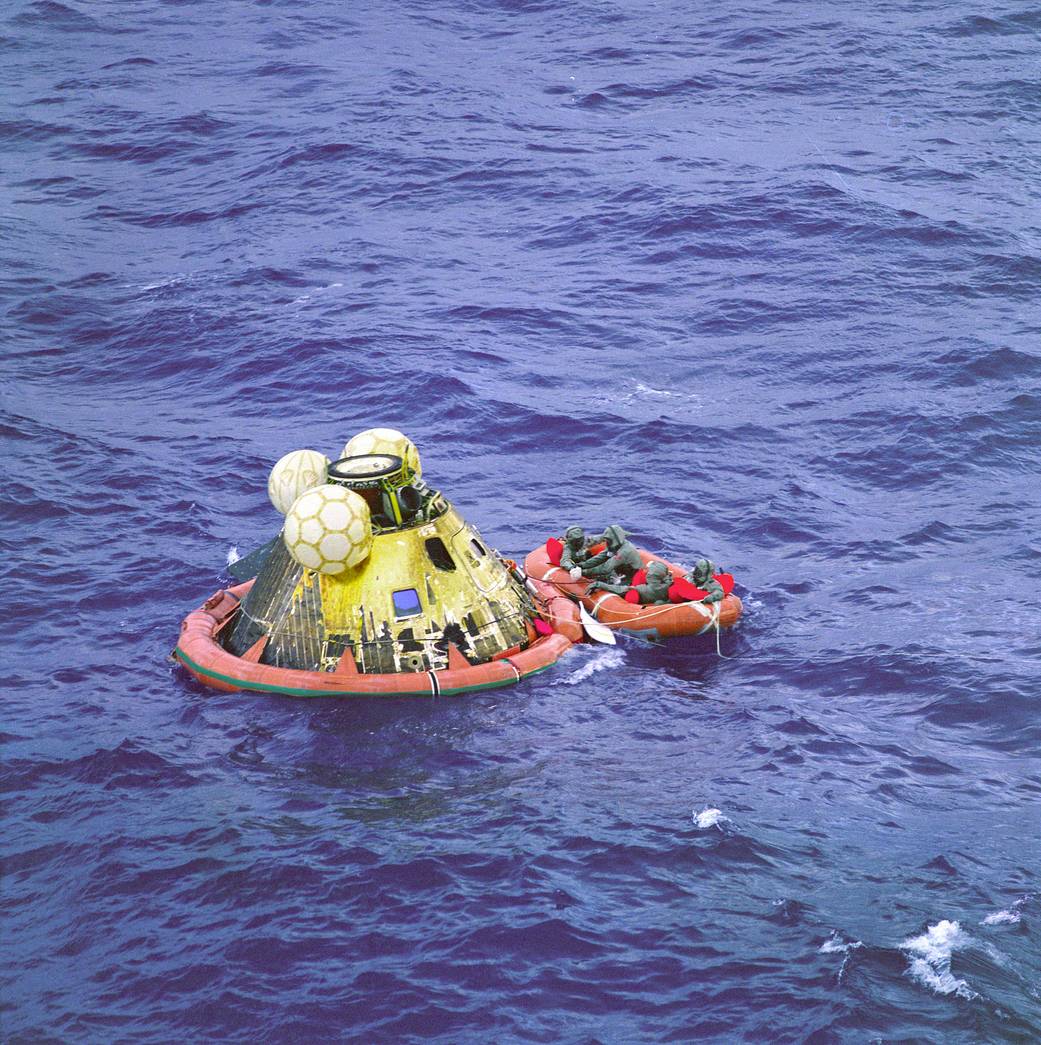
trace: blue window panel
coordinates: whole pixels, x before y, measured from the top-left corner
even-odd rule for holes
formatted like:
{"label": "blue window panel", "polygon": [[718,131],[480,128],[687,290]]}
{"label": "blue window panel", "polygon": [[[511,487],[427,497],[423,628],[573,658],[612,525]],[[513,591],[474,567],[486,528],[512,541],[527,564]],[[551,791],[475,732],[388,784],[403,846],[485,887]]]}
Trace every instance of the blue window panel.
{"label": "blue window panel", "polygon": [[392,597],[396,619],[400,619],[417,615],[422,613],[422,608],[417,590],[409,588],[393,592]]}

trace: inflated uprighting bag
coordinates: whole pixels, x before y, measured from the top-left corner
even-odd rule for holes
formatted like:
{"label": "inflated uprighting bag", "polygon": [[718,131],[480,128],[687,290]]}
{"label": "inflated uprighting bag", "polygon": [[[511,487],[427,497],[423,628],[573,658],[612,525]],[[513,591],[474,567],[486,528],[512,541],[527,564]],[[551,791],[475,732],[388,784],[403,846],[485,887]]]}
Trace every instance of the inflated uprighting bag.
{"label": "inflated uprighting bag", "polygon": [[[679,578],[673,582],[669,590],[669,598],[671,603],[680,603],[692,601],[699,601],[707,596],[708,592],[699,588],[686,578]],[[719,583],[723,590],[724,596],[731,594],[735,583],[732,574],[720,572],[714,575],[714,579]]]}

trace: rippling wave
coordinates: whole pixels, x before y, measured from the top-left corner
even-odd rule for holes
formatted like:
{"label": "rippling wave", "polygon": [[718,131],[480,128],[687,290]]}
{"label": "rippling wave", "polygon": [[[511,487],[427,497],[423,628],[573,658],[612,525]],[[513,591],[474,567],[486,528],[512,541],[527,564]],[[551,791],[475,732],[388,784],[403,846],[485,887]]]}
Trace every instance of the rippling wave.
{"label": "rippling wave", "polygon": [[[836,13],[808,4],[706,6],[510,0],[360,5],[279,0],[242,6],[15,1],[0,14],[4,206],[0,207],[4,483],[3,785],[6,801],[0,999],[6,1040],[738,1041],[1035,1040],[1041,1035],[1038,944],[1039,678],[1041,351],[1035,8],[932,3]],[[683,562],[705,553],[736,573],[747,616],[723,641],[581,649],[524,687],[449,701],[316,703],[206,691],[167,660],[183,615],[225,582],[229,547],[245,554],[277,526],[264,489],[269,465],[297,445],[332,450],[373,424],[400,427],[418,442],[428,475],[504,553],[518,557],[566,524],[621,522],[648,548]]]}

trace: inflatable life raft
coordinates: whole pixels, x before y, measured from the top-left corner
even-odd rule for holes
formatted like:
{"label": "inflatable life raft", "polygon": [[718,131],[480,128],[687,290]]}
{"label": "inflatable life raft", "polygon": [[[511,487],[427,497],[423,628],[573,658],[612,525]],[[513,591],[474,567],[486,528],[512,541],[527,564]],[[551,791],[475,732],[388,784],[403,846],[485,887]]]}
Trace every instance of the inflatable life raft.
{"label": "inflatable life raft", "polygon": [[[696,635],[733,626],[740,617],[743,609],[741,599],[731,591],[719,602],[712,604],[690,601],[643,605],[628,601],[622,596],[601,590],[589,591],[593,582],[589,578],[572,579],[566,569],[552,562],[549,549],[544,545],[530,552],[525,561],[525,571],[532,582],[551,585],[556,591],[580,603],[594,619],[616,631],[648,639],[657,639]],[[663,562],[678,582],[686,573],[684,568],[640,549],[640,553],[645,565],[653,561]]]}
{"label": "inflatable life raft", "polygon": [[267,640],[264,636],[239,657],[228,651],[221,638],[234,626],[255,579],[242,584],[216,592],[183,621],[174,657],[202,683],[223,691],[249,690],[305,697],[413,696],[436,697],[506,686],[545,670],[583,636],[578,607],[549,584],[531,581],[539,616],[529,627],[527,641],[494,656],[485,663],[471,664],[455,644],[447,644],[448,666],[441,670],[369,673],[360,672],[350,649],[345,649],[333,671],[298,670],[260,662]]}

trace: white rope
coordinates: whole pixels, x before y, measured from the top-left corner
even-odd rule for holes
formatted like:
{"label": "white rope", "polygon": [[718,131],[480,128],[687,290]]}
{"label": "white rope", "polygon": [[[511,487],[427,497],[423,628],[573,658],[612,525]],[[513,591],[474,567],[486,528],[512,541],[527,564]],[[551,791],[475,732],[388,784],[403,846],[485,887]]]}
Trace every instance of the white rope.
{"label": "white rope", "polygon": [[721,614],[722,600],[714,605],[714,611],[712,621],[710,626],[714,626],[716,635],[716,642],[717,656],[723,659],[734,659],[721,654],[720,639],[721,629],[719,621]]}
{"label": "white rope", "polygon": [[[650,612],[644,613],[637,618],[640,622],[651,619],[659,615],[673,611],[678,606],[690,606],[695,609],[704,617],[718,617],[721,603],[711,604],[717,607],[714,613],[702,604],[693,602],[675,603],[668,604]],[[609,627],[623,627],[632,621],[607,622],[600,622]],[[604,598],[598,599],[593,608],[598,609],[604,599],[615,593],[606,593]],[[711,619],[708,626],[711,626]]]}

